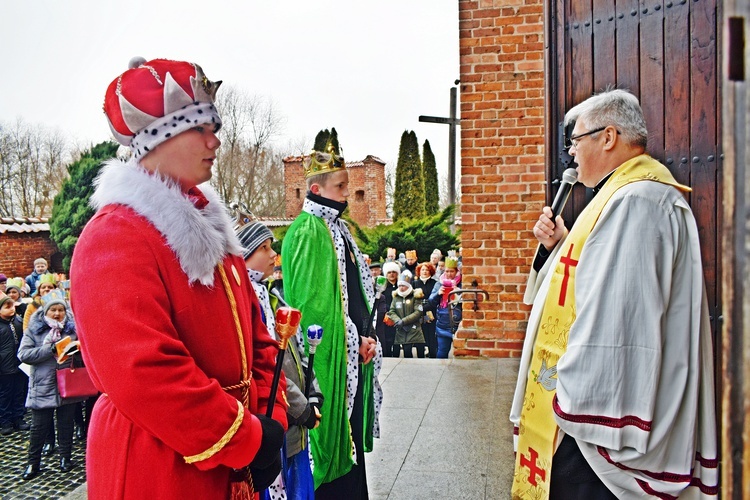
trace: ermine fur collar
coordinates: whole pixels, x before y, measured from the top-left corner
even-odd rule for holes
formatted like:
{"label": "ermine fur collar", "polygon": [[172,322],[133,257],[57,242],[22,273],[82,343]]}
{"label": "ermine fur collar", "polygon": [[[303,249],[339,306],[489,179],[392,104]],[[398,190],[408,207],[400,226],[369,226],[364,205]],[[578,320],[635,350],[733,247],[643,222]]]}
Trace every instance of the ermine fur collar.
{"label": "ermine fur collar", "polygon": [[147,219],[163,235],[171,249],[175,252],[181,267],[187,275],[191,284],[197,281],[204,285],[212,286],[214,281],[214,270],[227,254],[242,254],[242,247],[234,232],[231,220],[223,203],[210,185],[202,184],[199,188],[210,203],[201,210],[197,209],[181,190],[176,182],[161,175],[148,173],[136,160],[125,161],[113,159],[106,162],[95,182],[95,191],[90,200],[91,205],[97,210],[107,205],[114,204],[126,205]]}

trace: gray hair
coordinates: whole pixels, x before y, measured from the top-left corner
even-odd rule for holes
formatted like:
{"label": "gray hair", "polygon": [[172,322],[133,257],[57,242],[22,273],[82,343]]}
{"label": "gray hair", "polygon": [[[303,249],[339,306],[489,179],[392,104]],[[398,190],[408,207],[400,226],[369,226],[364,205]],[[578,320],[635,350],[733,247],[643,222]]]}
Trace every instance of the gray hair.
{"label": "gray hair", "polygon": [[648,133],[642,109],[636,96],[626,90],[614,89],[596,94],[575,106],[566,113],[564,122],[566,127],[579,119],[583,119],[590,130],[612,125],[616,128],[628,144],[646,147]]}

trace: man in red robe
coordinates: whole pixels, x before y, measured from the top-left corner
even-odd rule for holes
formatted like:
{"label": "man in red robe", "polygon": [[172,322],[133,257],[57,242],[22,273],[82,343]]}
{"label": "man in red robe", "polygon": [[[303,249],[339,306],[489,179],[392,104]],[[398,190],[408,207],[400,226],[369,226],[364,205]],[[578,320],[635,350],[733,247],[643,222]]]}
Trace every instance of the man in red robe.
{"label": "man in red robe", "polygon": [[[286,425],[285,384],[283,377],[276,401],[268,402],[278,346],[262,323],[259,305],[245,270],[241,247],[223,204],[207,183],[220,141],[215,135],[222,123],[213,103],[218,84],[207,80],[200,67],[187,62],[133,59],[130,69],[114,80],[106,92],[104,110],[117,141],[132,148],[132,159],[107,161],[99,176],[91,203],[98,211],[86,226],[76,246],[71,268],[72,302],[86,364],[97,388],[103,393],[95,406],[88,434],[87,455],[88,496],[92,499],[139,498],[247,498],[270,483],[280,471],[280,450]],[[273,418],[265,417],[267,406],[273,404]]]}

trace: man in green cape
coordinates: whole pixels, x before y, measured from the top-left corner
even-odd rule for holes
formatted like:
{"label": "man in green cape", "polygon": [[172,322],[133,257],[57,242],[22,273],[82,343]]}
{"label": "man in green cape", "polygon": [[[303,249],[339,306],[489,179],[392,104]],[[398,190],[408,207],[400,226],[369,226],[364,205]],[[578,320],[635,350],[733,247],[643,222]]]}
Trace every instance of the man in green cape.
{"label": "man in green cape", "polygon": [[326,153],[312,151],[304,166],[308,191],[301,213],[290,227],[283,241],[282,252],[284,261],[285,297],[288,303],[302,312],[302,331],[314,323],[323,327],[323,338],[315,353],[314,368],[324,398],[320,426],[310,432],[316,499],[368,499],[364,452],[372,450],[372,438],[379,436],[378,417],[383,394],[377,379],[382,361],[382,350],[375,337],[371,335],[370,312],[374,302],[374,288],[368,267],[347,226],[340,217],[347,206],[348,176],[344,160],[329,146]]}

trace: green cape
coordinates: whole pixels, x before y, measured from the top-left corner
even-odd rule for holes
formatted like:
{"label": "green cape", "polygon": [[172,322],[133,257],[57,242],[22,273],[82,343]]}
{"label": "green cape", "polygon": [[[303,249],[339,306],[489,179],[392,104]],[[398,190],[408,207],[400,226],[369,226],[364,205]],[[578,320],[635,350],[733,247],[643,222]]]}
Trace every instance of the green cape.
{"label": "green cape", "polygon": [[[309,325],[316,324],[323,327],[323,337],[315,352],[314,361],[315,373],[324,397],[321,422],[318,428],[310,431],[311,450],[315,464],[314,473],[315,488],[342,476],[352,469],[352,442],[348,417],[346,388],[347,356],[345,316],[338,267],[338,262],[331,234],[325,220],[303,211],[290,227],[284,238],[282,248],[285,295],[286,302],[302,312],[301,328],[304,333]],[[364,451],[372,451],[374,414],[373,385],[373,362],[362,367],[364,427]]]}

